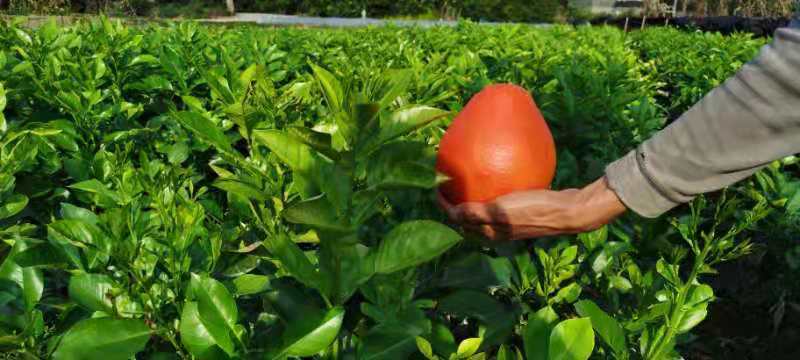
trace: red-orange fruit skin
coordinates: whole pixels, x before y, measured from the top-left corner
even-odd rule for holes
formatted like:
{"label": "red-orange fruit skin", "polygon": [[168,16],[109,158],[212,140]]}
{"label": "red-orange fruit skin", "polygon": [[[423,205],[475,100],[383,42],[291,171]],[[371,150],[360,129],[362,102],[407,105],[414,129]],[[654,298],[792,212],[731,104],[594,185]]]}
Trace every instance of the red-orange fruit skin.
{"label": "red-orange fruit skin", "polygon": [[556,153],[555,144],[549,128],[530,94],[524,88],[511,84],[493,84],[486,87],[474,96],[455,118],[441,139],[437,155],[436,170],[450,178],[439,187],[443,196],[453,204],[468,202],[489,202],[502,195],[517,191],[549,188],[554,177],[556,166]]}

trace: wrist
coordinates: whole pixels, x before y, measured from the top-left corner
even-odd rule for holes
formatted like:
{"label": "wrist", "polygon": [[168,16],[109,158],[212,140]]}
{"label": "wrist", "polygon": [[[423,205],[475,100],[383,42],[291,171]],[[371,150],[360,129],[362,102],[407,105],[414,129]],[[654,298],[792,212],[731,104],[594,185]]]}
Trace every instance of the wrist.
{"label": "wrist", "polygon": [[614,219],[624,213],[627,209],[615,192],[611,189],[605,176],[604,176],[578,191],[576,204],[573,207],[574,212],[572,216],[576,221],[578,226],[581,231],[591,231],[601,227]]}

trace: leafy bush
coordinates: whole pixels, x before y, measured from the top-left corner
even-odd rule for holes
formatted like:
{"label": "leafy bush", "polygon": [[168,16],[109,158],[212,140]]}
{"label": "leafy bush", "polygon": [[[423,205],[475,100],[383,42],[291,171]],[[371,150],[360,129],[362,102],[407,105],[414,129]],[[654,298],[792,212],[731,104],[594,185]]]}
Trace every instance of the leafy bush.
{"label": "leafy bush", "polygon": [[31,14],[29,13],[40,14],[44,13],[51,14],[60,14],[66,12],[69,7],[69,2],[66,0],[10,0],[4,5],[7,6],[7,11],[11,14]]}
{"label": "leafy bush", "polygon": [[760,173],[758,179],[697,201],[655,221],[631,215],[591,233],[523,242],[490,244],[445,223],[432,194],[439,180],[433,169],[436,145],[450,119],[474,93],[490,82],[513,82],[530,89],[553,129],[559,149],[558,188],[580,184],[599,175],[604,164],[629,150],[663,125],[665,116],[655,97],[661,87],[656,58],[644,62],[628,37],[617,29],[556,27],[545,31],[524,26],[483,27],[464,22],[456,28],[325,30],[202,27],[188,22],[132,28],[102,18],[63,29],[50,22],[32,31],[7,22],[0,26],[0,224],[0,345],[4,350],[42,358],[232,358],[416,358],[585,359],[589,357],[659,359],[675,357],[692,330],[706,317],[715,292],[706,282],[718,264],[748,253],[750,230],[772,210],[785,208],[792,194],[760,186],[781,181],[780,167]]}
{"label": "leafy bush", "polygon": [[[549,21],[554,19],[560,8],[560,4],[558,0],[515,1],[479,1],[405,0],[398,1],[382,0],[235,0],[237,12],[260,12],[317,16],[360,17],[364,9],[370,17],[424,16],[429,17],[435,14],[438,18],[459,16],[473,20],[512,21],[516,22]],[[221,14],[220,9],[224,10],[224,2],[208,0],[172,0],[155,2],[147,0],[48,0],[44,2],[29,0],[11,0],[9,9],[12,13],[21,14],[36,13],[40,14],[72,12],[87,13],[115,13],[144,16],[175,17],[179,16],[194,18]]]}
{"label": "leafy bush", "polygon": [[229,15],[224,2],[214,1],[215,2],[203,1],[187,1],[185,2],[170,2],[156,5],[150,4],[143,7],[133,7],[137,14],[149,16],[171,18],[209,18],[217,16],[225,16]]}
{"label": "leafy bush", "polygon": [[[705,94],[731,76],[744,64],[752,59],[760,47],[770,39],[755,38],[751,34],[741,33],[725,36],[715,33],[697,31],[685,33],[673,28],[651,29],[635,33],[634,47],[640,50],[642,59],[654,62],[657,69],[657,80],[667,85],[663,90],[664,103],[672,115],[678,115],[702,98]],[[668,46],[663,46],[669,41],[673,42]]]}
{"label": "leafy bush", "polygon": [[465,1],[459,6],[455,6],[459,9],[462,16],[472,19],[482,19],[494,21],[529,22],[548,22],[553,20],[557,14],[561,6],[561,2],[557,0],[541,0],[533,1],[515,0],[511,1],[495,0],[488,1]]}
{"label": "leafy bush", "polygon": [[363,0],[341,1],[276,1],[246,0],[237,5],[241,10],[274,12],[290,14],[306,14],[324,16],[346,16],[355,17],[359,16],[364,8],[370,16],[377,17],[404,15],[416,15],[431,11],[437,12],[443,17],[450,15],[456,15],[475,20],[508,21],[524,22],[529,21],[548,21],[553,19],[561,3],[555,0],[521,1],[477,1],[473,0],[456,2],[446,1],[422,1],[418,0],[398,1],[375,0],[367,1]]}

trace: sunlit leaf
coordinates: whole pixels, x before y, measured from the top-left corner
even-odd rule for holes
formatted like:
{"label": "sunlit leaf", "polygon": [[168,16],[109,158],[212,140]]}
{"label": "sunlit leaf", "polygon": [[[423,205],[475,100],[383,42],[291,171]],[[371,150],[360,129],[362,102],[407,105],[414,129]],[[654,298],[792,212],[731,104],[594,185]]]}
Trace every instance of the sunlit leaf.
{"label": "sunlit leaf", "polygon": [[134,319],[118,319],[106,317],[82,320],[69,329],[60,342],[58,347],[51,357],[56,360],[126,360],[143,350],[150,337],[151,330],[142,320]]}
{"label": "sunlit leaf", "polygon": [[375,266],[375,271],[379,273],[389,273],[424,263],[437,257],[459,242],[463,238],[447,226],[431,221],[419,220],[402,223],[390,231],[384,238],[373,255]]}

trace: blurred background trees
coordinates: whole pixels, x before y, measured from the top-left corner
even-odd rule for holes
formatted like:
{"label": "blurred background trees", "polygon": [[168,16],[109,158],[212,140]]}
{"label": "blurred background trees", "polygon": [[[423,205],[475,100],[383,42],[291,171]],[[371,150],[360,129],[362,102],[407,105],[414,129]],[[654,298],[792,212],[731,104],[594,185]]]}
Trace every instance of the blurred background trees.
{"label": "blurred background trees", "polygon": [[[604,15],[596,10],[601,2],[608,9],[618,0],[0,0],[0,10],[6,13],[17,14],[105,13],[113,15],[169,17],[203,17],[228,15],[232,9],[238,12],[262,12],[284,14],[300,14],[314,16],[329,16],[360,17],[363,13],[372,18],[467,19],[487,21],[542,22],[558,21],[570,18],[582,18]],[[794,0],[677,0],[641,0],[641,9],[649,16],[667,15],[665,9],[671,11],[673,4],[678,15],[695,16],[788,17],[793,10]],[[590,8],[595,8],[594,13],[587,8],[587,3]]]}

